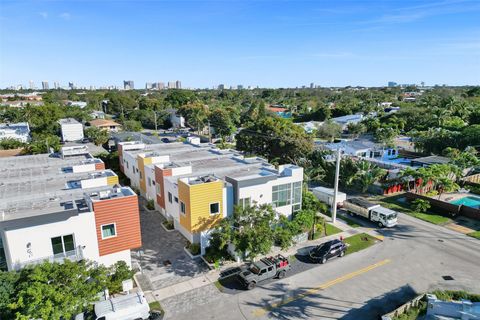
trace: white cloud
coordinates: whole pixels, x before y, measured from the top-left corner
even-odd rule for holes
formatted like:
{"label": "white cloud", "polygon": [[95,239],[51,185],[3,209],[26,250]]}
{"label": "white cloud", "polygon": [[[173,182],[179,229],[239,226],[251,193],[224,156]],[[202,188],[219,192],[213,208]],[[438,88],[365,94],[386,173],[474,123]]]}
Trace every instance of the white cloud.
{"label": "white cloud", "polygon": [[67,12],[63,12],[65,13],[62,13],[58,16],[61,18],[65,20],[70,20],[71,16],[71,14]]}

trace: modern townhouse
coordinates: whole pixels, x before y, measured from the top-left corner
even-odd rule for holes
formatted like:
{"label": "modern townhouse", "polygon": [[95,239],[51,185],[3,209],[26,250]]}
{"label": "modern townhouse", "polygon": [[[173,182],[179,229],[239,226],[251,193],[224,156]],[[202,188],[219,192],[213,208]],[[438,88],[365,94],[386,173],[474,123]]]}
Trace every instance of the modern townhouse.
{"label": "modern townhouse", "polygon": [[91,156],[85,148],[66,147],[60,155],[36,155],[4,158],[0,159],[0,268],[6,270],[16,270],[30,264],[40,263],[46,260],[62,262],[65,258],[75,261],[86,259],[108,266],[122,260],[131,265],[130,249],[141,247],[140,225],[137,195],[128,187],[121,187],[118,183],[118,177],[112,170],[106,170],[103,162]]}
{"label": "modern townhouse", "polygon": [[303,168],[292,165],[283,165],[276,168],[263,159],[256,157],[248,158],[234,150],[221,150],[210,144],[201,144],[192,138],[189,142],[183,143],[154,144],[148,145],[138,141],[120,142],[118,146],[121,169],[130,180],[131,185],[139,189],[141,194],[149,200],[153,200],[156,208],[168,219],[173,220],[175,228],[179,231],[192,243],[200,243],[203,252],[208,243],[208,233],[218,221],[233,214],[234,205],[271,204],[278,213],[289,217],[296,211],[301,210]]}

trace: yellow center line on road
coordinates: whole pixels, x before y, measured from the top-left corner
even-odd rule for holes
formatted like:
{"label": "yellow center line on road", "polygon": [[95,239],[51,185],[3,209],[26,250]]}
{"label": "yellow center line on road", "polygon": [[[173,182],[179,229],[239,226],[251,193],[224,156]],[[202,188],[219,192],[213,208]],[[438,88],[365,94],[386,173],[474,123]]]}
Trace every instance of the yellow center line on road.
{"label": "yellow center line on road", "polygon": [[290,303],[294,301],[302,299],[308,296],[316,293],[321,290],[324,290],[332,286],[353,278],[374,269],[382,266],[391,262],[391,259],[386,259],[379,262],[353,272],[347,274],[338,278],[332,280],[318,286],[310,289],[298,295],[283,299],[279,302],[268,305],[268,306],[256,309],[253,313],[255,317],[259,317],[264,315],[268,312],[283,305]]}

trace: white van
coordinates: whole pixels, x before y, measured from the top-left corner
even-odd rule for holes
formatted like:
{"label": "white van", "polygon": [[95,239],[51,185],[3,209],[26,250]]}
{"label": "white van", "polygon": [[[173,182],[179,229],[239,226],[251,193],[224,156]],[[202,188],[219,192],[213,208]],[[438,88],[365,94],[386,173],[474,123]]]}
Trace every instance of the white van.
{"label": "white van", "polygon": [[76,315],[75,320],[91,319],[100,320],[128,320],[149,319],[150,313],[150,308],[142,291],[113,298],[95,303],[94,308],[94,315],[90,317],[90,315]]}

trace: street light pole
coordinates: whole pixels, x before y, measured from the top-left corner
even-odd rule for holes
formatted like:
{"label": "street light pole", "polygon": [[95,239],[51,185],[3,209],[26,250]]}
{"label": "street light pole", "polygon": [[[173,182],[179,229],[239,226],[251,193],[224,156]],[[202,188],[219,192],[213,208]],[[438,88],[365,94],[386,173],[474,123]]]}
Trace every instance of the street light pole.
{"label": "street light pole", "polygon": [[341,150],[339,147],[337,151],[336,164],[335,177],[334,186],[334,190],[332,208],[332,223],[336,224],[337,204],[337,198],[338,190],[339,176],[340,166],[341,154]]}

